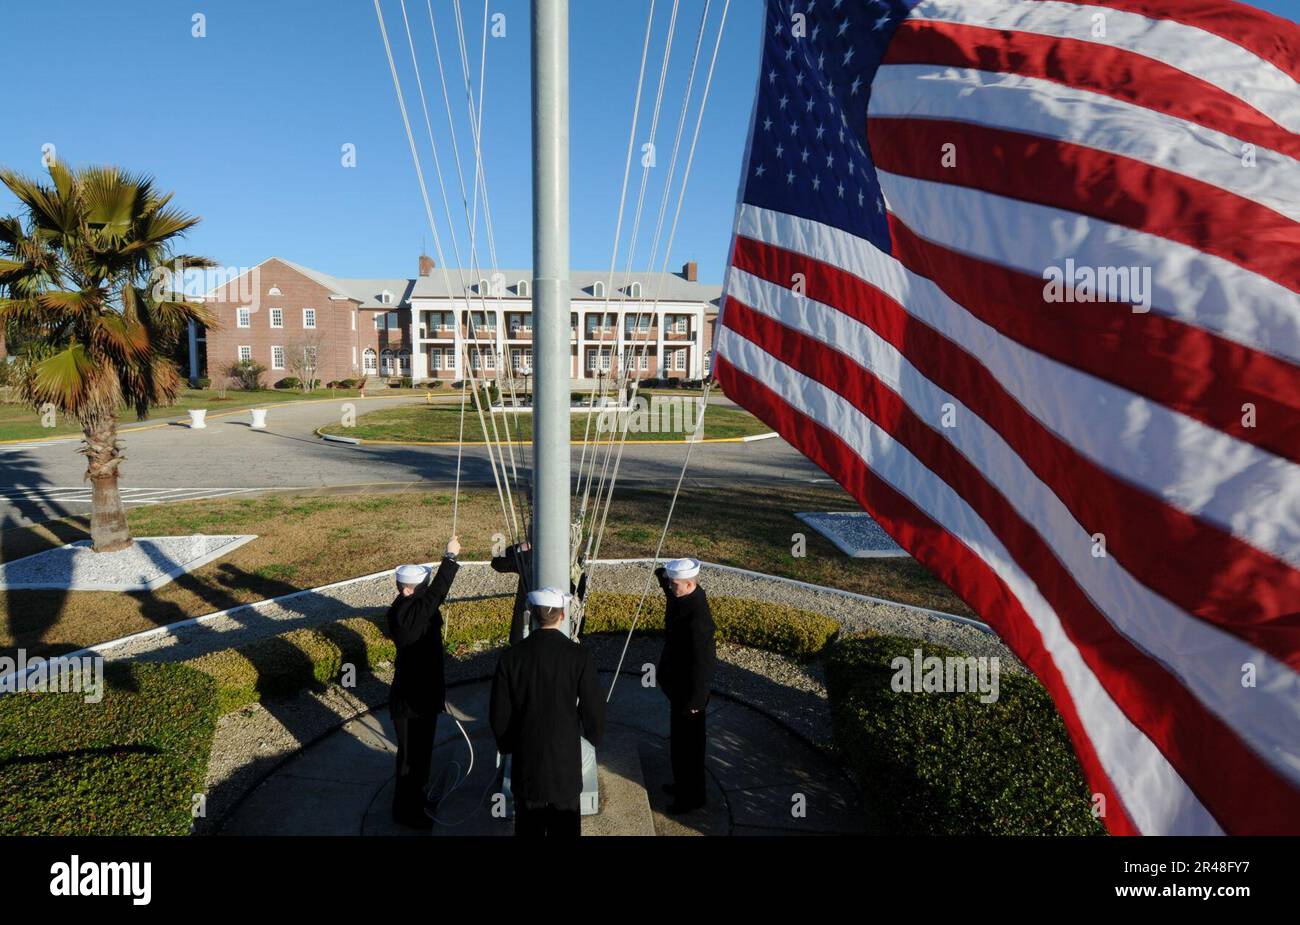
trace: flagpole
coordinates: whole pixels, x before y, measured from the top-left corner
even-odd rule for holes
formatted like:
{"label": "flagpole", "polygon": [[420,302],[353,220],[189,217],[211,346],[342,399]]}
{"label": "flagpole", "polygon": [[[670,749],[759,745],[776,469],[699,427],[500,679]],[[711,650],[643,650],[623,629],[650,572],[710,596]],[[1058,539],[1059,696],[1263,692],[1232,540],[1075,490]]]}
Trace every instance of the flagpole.
{"label": "flagpole", "polygon": [[533,0],[532,11],[533,203],[534,397],[534,586],[570,589],[570,367],[569,118],[568,0]]}

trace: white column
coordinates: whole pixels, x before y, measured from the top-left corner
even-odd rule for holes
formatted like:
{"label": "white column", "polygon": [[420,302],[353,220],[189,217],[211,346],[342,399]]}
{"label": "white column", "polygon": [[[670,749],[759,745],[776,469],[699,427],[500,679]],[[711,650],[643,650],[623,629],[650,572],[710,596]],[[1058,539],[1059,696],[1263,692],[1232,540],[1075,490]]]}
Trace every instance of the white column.
{"label": "white column", "polygon": [[667,373],[664,350],[665,350],[664,328],[666,312],[661,309],[656,312],[654,323],[656,327],[657,341],[657,359],[658,369],[656,375],[657,378],[667,378]]}

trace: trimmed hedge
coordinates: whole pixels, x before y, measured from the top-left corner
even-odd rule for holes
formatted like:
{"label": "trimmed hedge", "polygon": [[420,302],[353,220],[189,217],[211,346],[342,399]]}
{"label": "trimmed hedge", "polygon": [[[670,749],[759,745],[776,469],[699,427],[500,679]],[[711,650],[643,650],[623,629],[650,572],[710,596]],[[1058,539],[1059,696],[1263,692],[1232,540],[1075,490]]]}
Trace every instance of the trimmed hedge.
{"label": "trimmed hedge", "polygon": [[[336,681],[345,662],[370,669],[395,658],[395,650],[377,616],[356,617],[311,629],[300,629],[200,657],[186,664],[213,678],[216,684],[219,712],[223,714],[268,697],[281,697]],[[720,596],[710,602],[723,641],[764,649],[804,660],[822,652],[838,631],[838,623],[825,616],[779,605]],[[504,642],[509,635],[511,596],[449,602],[444,608],[444,647],[454,653],[475,644]],[[627,632],[638,598],[633,595],[594,593],[589,597],[583,633]],[[665,604],[657,591],[648,600],[637,630],[662,632]]]}
{"label": "trimmed hedge", "polygon": [[1003,672],[999,678],[999,700],[990,704],[980,703],[980,693],[896,693],[890,688],[897,656],[911,661],[914,649],[921,648],[925,657],[966,656],[943,646],[897,636],[854,636],[838,641],[829,652],[827,679],[836,741],[860,779],[873,813],[872,821],[892,834],[1010,835],[1041,834],[1104,834],[1103,826],[1092,816],[1089,792],[1063,723],[1045,689],[1031,677]]}
{"label": "trimmed hedge", "polygon": [[104,700],[88,705],[79,694],[10,694],[0,698],[0,835],[132,835],[189,834],[193,795],[203,792],[208,758],[218,713],[214,681],[182,664],[138,663],[106,666]]}
{"label": "trimmed hedge", "polygon": [[319,689],[339,679],[344,664],[351,664],[361,668],[372,668],[395,657],[394,646],[374,619],[355,617],[311,629],[300,629],[203,656],[185,663],[215,681],[218,712],[224,714],[264,699],[287,696],[304,689]]}

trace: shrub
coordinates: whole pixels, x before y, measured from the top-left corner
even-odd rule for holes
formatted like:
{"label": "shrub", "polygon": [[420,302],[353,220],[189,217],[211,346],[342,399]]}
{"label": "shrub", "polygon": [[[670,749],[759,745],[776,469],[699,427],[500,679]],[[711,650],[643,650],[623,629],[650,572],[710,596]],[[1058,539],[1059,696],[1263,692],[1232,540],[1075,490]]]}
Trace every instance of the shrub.
{"label": "shrub", "polygon": [[413,377],[401,377],[399,381],[399,386],[402,388],[409,389],[413,387]]}
{"label": "shrub", "polygon": [[196,389],[205,390],[211,388],[211,379],[206,377],[201,377],[194,380],[194,386]]}
{"label": "shrub", "polygon": [[266,371],[265,366],[252,360],[244,360],[231,364],[226,371],[226,375],[235,381],[239,388],[250,391],[262,389],[262,377]]}
{"label": "shrub", "polygon": [[435,389],[441,388],[444,384],[443,380],[439,379],[433,379],[427,383],[428,387]]}
{"label": "shrub", "polygon": [[106,666],[104,700],[86,704],[80,694],[9,694],[0,699],[0,835],[130,835],[189,834],[192,795],[204,791],[207,762],[217,718],[216,691],[212,679],[183,665],[141,662]]}
{"label": "shrub", "polygon": [[371,668],[394,657],[394,648],[374,619],[355,617],[312,629],[300,629],[260,640],[232,649],[211,653],[186,664],[212,678],[216,686],[218,710],[223,714],[263,699],[287,696],[303,689],[321,688],[330,681],[338,681],[343,664],[352,664],[360,668]]}
{"label": "shrub", "polygon": [[291,377],[284,377],[275,384],[275,388],[285,390],[296,389],[300,388],[302,384],[300,378],[289,376]]}
{"label": "shrub", "polygon": [[897,693],[892,690],[893,660],[901,656],[911,662],[914,649],[921,648],[925,657],[963,656],[954,650],[913,639],[890,636],[855,636],[839,641],[831,650],[826,670],[836,741],[857,773],[865,793],[872,794],[873,819],[892,834],[1099,834],[1104,830],[1091,814],[1089,792],[1063,724],[1045,690],[1031,677],[1002,673],[997,702],[981,704],[979,693]]}
{"label": "shrub", "polygon": [[357,387],[357,380],[348,378],[350,379],[346,379],[340,380],[337,384],[340,388],[347,389],[353,389]]}

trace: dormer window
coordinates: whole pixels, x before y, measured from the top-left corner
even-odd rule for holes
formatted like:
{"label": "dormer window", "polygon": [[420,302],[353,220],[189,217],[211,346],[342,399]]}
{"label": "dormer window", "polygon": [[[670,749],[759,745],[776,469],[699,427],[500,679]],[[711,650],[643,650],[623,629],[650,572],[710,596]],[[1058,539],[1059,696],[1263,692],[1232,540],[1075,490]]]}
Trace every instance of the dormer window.
{"label": "dormer window", "polygon": [[393,303],[393,295],[389,290],[384,290],[380,295],[379,300],[381,303],[386,305]]}
{"label": "dormer window", "polygon": [[629,297],[636,299],[640,299],[642,290],[641,283],[638,281],[634,281],[627,286],[626,291]]}
{"label": "dormer window", "polygon": [[489,282],[485,279],[480,279],[477,285],[477,292],[481,295],[485,295],[489,293]]}
{"label": "dormer window", "polygon": [[605,284],[601,281],[597,280],[592,287],[592,295],[598,298],[603,298],[605,295]]}
{"label": "dormer window", "polygon": [[516,294],[522,297],[529,297],[529,282],[526,280],[519,280],[516,286]]}

